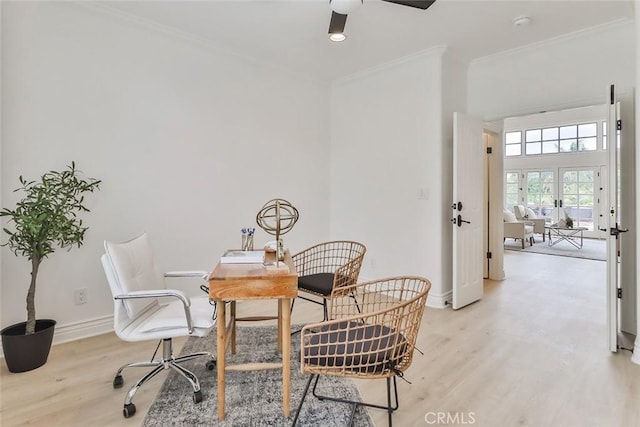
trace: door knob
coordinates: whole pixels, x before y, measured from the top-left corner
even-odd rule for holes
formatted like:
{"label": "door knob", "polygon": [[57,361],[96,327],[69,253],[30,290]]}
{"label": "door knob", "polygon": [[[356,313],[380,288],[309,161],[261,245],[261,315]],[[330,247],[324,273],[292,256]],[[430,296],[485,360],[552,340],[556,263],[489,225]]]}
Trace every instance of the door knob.
{"label": "door knob", "polygon": [[455,225],[457,222],[458,227],[461,227],[463,222],[464,223],[470,224],[470,221],[463,220],[461,215],[458,215],[457,217],[457,221],[456,221],[455,217],[453,221]]}

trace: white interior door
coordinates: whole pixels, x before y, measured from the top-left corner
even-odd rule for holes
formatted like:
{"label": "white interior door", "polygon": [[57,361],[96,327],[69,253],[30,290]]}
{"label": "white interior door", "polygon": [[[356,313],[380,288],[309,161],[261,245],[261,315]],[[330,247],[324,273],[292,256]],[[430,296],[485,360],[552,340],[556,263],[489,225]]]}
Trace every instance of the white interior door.
{"label": "white interior door", "polygon": [[459,113],[454,113],[453,121],[454,125],[453,140],[453,202],[452,208],[453,246],[453,295],[452,308],[459,309],[480,299],[483,295],[483,262],[484,256],[483,226],[484,222],[483,163],[483,129],[481,120]]}
{"label": "white interior door", "polygon": [[608,134],[608,168],[609,172],[608,177],[608,198],[607,257],[607,312],[608,344],[610,351],[616,352],[618,348],[619,317],[618,312],[619,264],[619,239],[620,235],[618,193],[619,166],[618,145],[615,138],[617,126],[618,106],[613,85],[611,85],[609,95],[607,124]]}

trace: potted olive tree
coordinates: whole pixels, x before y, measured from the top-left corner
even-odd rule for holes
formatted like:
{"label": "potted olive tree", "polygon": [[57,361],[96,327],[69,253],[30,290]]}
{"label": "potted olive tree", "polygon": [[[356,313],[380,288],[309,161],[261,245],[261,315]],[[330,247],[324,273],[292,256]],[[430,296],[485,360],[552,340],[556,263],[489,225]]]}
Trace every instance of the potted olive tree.
{"label": "potted olive tree", "polygon": [[74,245],[81,246],[86,232],[88,228],[83,226],[82,220],[77,213],[90,211],[84,206],[84,193],[93,192],[98,189],[101,181],[91,178],[82,178],[73,161],[64,171],[50,171],[44,174],[39,181],[29,181],[19,176],[20,187],[14,191],[24,193],[24,197],[19,201],[14,209],[3,208],[0,212],[0,216],[8,218],[8,222],[13,225],[13,230],[6,228],[2,229],[8,236],[8,241],[2,245],[10,248],[16,256],[22,256],[31,262],[31,277],[26,297],[27,321],[9,326],[0,331],[5,359],[8,369],[12,372],[22,372],[37,368],[46,362],[52,342],[55,321],[47,319],[36,319],[35,298],[37,276],[41,262],[58,248],[71,249]]}

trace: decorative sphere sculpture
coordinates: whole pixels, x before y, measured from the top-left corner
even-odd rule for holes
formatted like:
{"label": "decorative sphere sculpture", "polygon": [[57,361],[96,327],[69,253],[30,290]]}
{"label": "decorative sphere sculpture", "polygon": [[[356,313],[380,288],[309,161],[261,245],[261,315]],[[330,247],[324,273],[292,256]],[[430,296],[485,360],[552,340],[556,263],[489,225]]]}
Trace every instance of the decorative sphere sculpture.
{"label": "decorative sphere sculpture", "polygon": [[263,205],[256,217],[257,224],[267,233],[275,236],[277,244],[276,255],[279,261],[284,260],[284,252],[282,242],[280,238],[280,234],[285,234],[292,229],[299,218],[299,214],[297,209],[287,201],[283,199],[272,199]]}

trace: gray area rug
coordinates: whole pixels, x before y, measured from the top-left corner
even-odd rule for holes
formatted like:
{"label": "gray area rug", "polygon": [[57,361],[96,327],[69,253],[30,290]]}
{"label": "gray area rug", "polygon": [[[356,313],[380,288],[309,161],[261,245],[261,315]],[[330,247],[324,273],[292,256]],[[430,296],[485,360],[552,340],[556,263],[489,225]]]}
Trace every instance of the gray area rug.
{"label": "gray area rug", "polygon": [[[219,422],[217,416],[217,371],[206,371],[203,357],[182,364],[199,378],[204,401],[197,404],[192,403],[193,392],[189,383],[173,371],[168,375],[155,400],[151,406],[143,423],[144,427],[159,426],[290,426],[308,378],[300,373],[300,335],[293,335],[291,342],[291,415],[286,419],[282,413],[282,393],[281,370],[241,371],[226,371],[226,412],[224,421]],[[277,330],[276,326],[250,327],[239,327],[237,331],[237,351],[235,355],[227,354],[227,363],[274,362],[282,359],[276,349]],[[320,401],[313,396],[310,389],[302,409],[297,426],[346,426],[350,415],[350,408],[348,404]],[[361,400],[355,384],[348,379],[337,377],[323,377],[318,384],[319,393],[329,395]],[[207,338],[190,337],[184,346],[182,354],[198,351],[216,352],[216,334],[214,329]],[[367,427],[374,425],[365,408],[359,406],[354,421],[354,426]],[[300,328],[293,326],[292,331]]]}
{"label": "gray area rug", "polygon": [[522,249],[520,240],[508,239],[504,242],[504,249],[509,250],[560,256],[588,259],[606,261],[606,240],[590,239],[585,238],[581,249],[576,248],[567,242],[562,241],[555,245],[550,247],[548,244],[548,239],[543,243],[541,235],[535,235],[536,242],[531,246],[525,242],[525,250]]}

